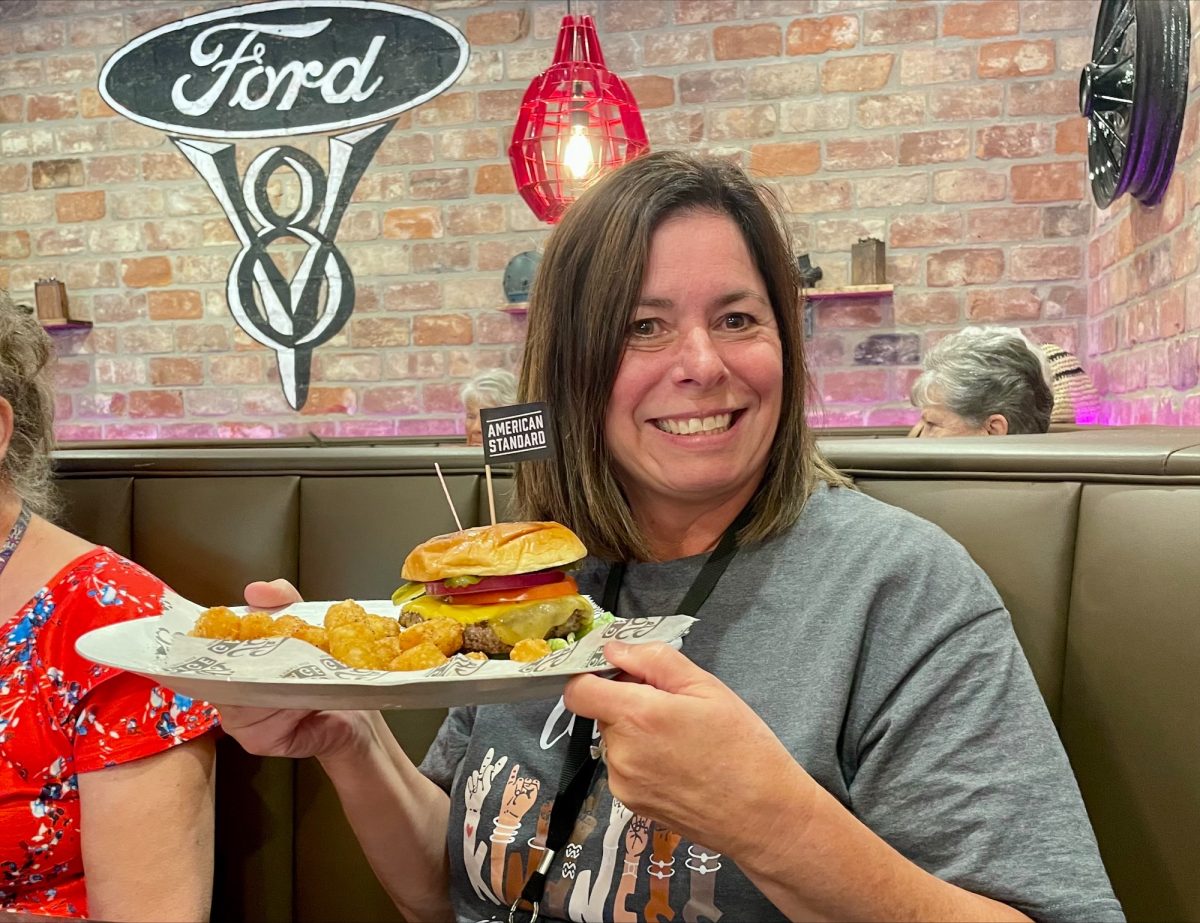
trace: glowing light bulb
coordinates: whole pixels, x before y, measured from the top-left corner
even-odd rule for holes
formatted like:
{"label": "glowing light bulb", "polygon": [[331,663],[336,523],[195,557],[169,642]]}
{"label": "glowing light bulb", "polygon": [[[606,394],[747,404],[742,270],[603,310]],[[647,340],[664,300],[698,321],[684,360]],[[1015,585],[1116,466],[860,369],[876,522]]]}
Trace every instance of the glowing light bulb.
{"label": "glowing light bulb", "polygon": [[575,180],[582,180],[590,174],[594,166],[594,158],[592,149],[585,125],[576,124],[571,126],[569,139],[564,150],[563,159],[564,164]]}

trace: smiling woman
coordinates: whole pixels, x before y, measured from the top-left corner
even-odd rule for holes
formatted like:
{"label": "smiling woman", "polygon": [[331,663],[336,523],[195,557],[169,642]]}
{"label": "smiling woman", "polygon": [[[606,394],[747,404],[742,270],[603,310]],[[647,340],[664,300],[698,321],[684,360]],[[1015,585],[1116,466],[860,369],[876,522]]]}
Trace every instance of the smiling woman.
{"label": "smiling woman", "polygon": [[[695,211],[663,221],[651,243],[643,289],[629,327],[628,346],[611,393],[605,428],[618,475],[635,515],[664,529],[689,498],[722,499],[735,513],[747,504],[764,475],[779,420],[783,377],[781,340],[763,280],[736,225],[728,216]],[[670,557],[674,547],[651,548],[652,555]],[[701,545],[693,551],[683,545],[683,555],[708,550]],[[680,522],[683,537],[690,523]]]}
{"label": "smiling woman", "polygon": [[[868,918],[901,915],[936,919],[1119,918],[1079,798],[1054,794],[1070,770],[995,591],[958,545],[927,524],[855,493],[817,452],[803,415],[807,383],[791,248],[772,197],[734,166],[668,152],[646,155],[598,184],[569,210],[547,244],[531,298],[522,399],[548,401],[563,445],[557,459],[517,471],[517,502],[523,515],[569,523],[593,553],[577,576],[581,591],[599,594],[623,615],[698,614],[682,653],[650,647],[605,651],[637,684],[583,676],[570,682],[564,700],[581,735],[595,718],[607,754],[591,783],[596,807],[582,806],[576,828],[594,818],[606,846],[625,842],[627,870],[638,830],[654,829],[652,867],[691,869],[691,885],[672,879],[661,898],[715,919]],[[522,739],[547,739],[544,709],[528,705],[474,710],[467,741],[452,717],[423,769],[446,786],[493,751],[520,761],[522,774],[553,779],[555,762]],[[551,870],[540,912],[552,918],[641,916],[656,900],[654,882],[606,884],[605,868],[577,855],[569,899]],[[450,869],[460,913],[483,913],[454,879],[472,880],[473,859]],[[1035,741],[1038,759],[1013,763],[1018,742]],[[1065,854],[1070,874],[1045,874]]]}
{"label": "smiling woman", "polygon": [[568,211],[547,246],[531,296],[530,326],[524,363],[523,398],[550,401],[561,448],[554,462],[517,471],[518,495],[533,509],[581,524],[580,536],[595,555],[607,559],[671,558],[707,550],[753,496],[754,513],[740,534],[745,541],[764,540],[791,526],[815,485],[848,483],[820,457],[803,415],[808,382],[799,323],[798,282],[776,203],[733,169],[669,153],[641,159],[622,184],[602,184]]}
{"label": "smiling woman", "polygon": [[795,267],[784,228],[767,195],[738,168],[722,162],[660,151],[609,173],[570,207],[548,240],[531,297],[521,400],[546,402],[560,446],[555,458],[520,466],[515,483],[519,516],[565,523],[590,550],[574,576],[578,589],[621,617],[697,616],[680,652],[661,644],[606,644],[604,656],[624,677],[575,676],[560,702],[546,700],[452,709],[419,771],[397,747],[379,717],[328,713],[224,714],[227,729],[257,753],[321,758],[377,874],[408,918],[507,919],[733,919],[1121,920],[1068,764],[999,596],[962,547],[930,523],[857,493],[817,452],[804,418],[806,383]]}

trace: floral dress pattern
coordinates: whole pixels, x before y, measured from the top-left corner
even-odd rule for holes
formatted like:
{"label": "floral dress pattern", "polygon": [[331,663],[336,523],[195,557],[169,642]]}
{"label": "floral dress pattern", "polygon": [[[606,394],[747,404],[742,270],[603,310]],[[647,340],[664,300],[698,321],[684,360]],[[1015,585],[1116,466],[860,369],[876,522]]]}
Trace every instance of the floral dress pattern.
{"label": "floral dress pattern", "polygon": [[75,652],[75,641],[86,632],[105,625],[160,614],[163,583],[137,565],[106,548],[95,548],[70,562],[14,616],[0,625],[0,908],[75,917],[88,914],[81,847],[78,775],[153,755],[200,736],[218,725],[218,714],[211,705],[184,697],[139,676],[89,662]]}

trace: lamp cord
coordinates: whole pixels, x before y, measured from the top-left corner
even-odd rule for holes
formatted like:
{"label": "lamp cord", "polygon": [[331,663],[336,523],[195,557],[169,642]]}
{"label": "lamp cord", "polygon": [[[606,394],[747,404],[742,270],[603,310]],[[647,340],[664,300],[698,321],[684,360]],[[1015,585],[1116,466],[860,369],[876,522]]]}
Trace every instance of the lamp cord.
{"label": "lamp cord", "polygon": [[[580,38],[580,30],[577,23],[573,28],[572,32],[573,36],[572,41],[573,46],[572,51],[572,59],[578,61],[580,54],[579,44]],[[572,5],[571,0],[567,0],[567,15],[571,16]]]}
{"label": "lamp cord", "polygon": [[[580,30],[578,24],[573,23],[572,30],[572,61],[579,61],[580,57]],[[567,0],[567,16],[572,17],[572,4],[571,0]]]}

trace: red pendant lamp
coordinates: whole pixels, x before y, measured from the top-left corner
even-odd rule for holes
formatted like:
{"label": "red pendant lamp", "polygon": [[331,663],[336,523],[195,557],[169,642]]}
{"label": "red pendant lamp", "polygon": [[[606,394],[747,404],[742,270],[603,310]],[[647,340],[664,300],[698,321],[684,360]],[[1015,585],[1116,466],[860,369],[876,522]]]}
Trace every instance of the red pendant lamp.
{"label": "red pendant lamp", "polygon": [[627,83],[607,69],[592,16],[573,16],[569,13],[563,18],[552,65],[530,83],[521,104],[509,152],[518,191],[539,220],[554,224],[566,209],[596,177],[646,152],[649,147],[641,116]]}

